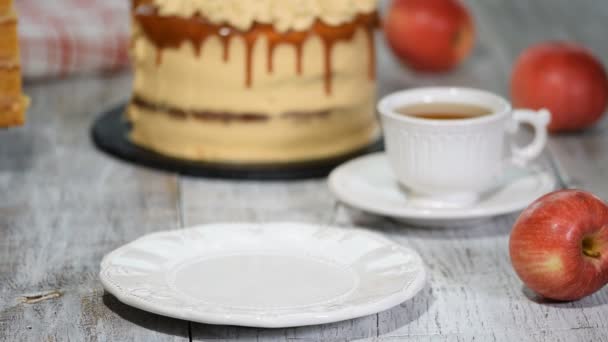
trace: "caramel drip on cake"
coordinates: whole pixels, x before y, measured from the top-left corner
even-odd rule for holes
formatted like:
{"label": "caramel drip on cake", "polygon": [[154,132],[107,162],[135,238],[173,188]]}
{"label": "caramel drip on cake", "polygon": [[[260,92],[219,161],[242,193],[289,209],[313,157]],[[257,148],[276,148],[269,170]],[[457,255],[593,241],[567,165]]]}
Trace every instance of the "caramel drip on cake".
{"label": "caramel drip on cake", "polygon": [[302,74],[302,65],[303,45],[309,37],[316,35],[322,40],[324,48],[324,68],[325,90],[327,95],[332,95],[333,69],[332,52],[337,42],[352,40],[358,29],[363,28],[366,32],[369,42],[369,79],[375,79],[375,50],[373,37],[374,31],[378,24],[378,16],[376,12],[369,14],[360,14],[352,22],[336,26],[331,26],[318,19],[308,31],[290,31],[283,33],[277,32],[271,24],[255,23],[249,31],[241,31],[228,24],[213,24],[198,14],[190,18],[184,18],[176,16],[160,16],[156,7],[146,4],[136,7],[135,16],[147,38],[157,47],[157,63],[162,64],[162,51],[169,48],[177,49],[185,42],[190,42],[193,46],[198,57],[205,42],[209,37],[215,36],[220,37],[223,47],[223,55],[224,61],[230,61],[230,43],[232,38],[240,37],[244,40],[246,48],[245,62],[246,66],[246,78],[245,85],[251,88],[253,81],[253,49],[257,40],[261,37],[266,37],[268,41],[268,57],[267,72],[272,73],[274,69],[274,52],[277,46],[284,44],[291,44],[296,49],[296,74]]}
{"label": "caramel drip on cake", "polygon": [[146,4],[152,4],[153,2],[153,0],[131,0],[131,5],[132,9],[134,9],[141,5]]}
{"label": "caramel drip on cake", "polygon": [[295,47],[297,59],[296,64],[296,71],[299,76],[302,72],[302,63],[303,45],[308,37],[309,32],[297,31],[291,31],[282,34],[271,29],[266,32],[266,34],[268,41],[268,72],[272,73],[274,69],[274,52],[277,46],[283,43],[291,44]]}
{"label": "caramel drip on cake", "polygon": [[223,46],[223,58],[224,62],[228,62],[230,58],[230,44],[232,37],[231,35],[222,35],[221,38]]}

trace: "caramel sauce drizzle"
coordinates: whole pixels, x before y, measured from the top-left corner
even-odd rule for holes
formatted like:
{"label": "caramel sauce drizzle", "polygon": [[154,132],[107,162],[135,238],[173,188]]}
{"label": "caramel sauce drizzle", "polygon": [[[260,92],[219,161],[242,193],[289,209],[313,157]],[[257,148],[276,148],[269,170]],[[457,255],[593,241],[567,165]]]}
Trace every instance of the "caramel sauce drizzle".
{"label": "caramel sauce drizzle", "polygon": [[145,4],[152,4],[153,2],[153,0],[131,0],[131,6],[133,10],[137,8],[139,6]]}
{"label": "caramel sauce drizzle", "polygon": [[244,31],[239,30],[228,24],[212,24],[199,14],[189,18],[185,18],[174,16],[160,16],[157,9],[153,6],[148,4],[142,4],[136,8],[134,15],[148,39],[157,47],[157,64],[162,64],[162,54],[164,49],[177,49],[185,42],[189,42],[193,45],[196,55],[200,56],[205,41],[210,37],[214,36],[219,37],[223,45],[223,58],[226,63],[230,60],[230,44],[233,37],[240,37],[244,40],[246,49],[245,64],[246,70],[245,85],[251,88],[253,81],[253,51],[255,44],[260,37],[266,37],[268,42],[267,73],[274,73],[274,53],[277,47],[282,44],[290,44],[295,48],[296,56],[296,73],[301,76],[303,69],[302,61],[303,51],[303,45],[309,37],[316,35],[321,39],[324,49],[324,79],[326,95],[331,95],[333,87],[333,68],[332,53],[337,42],[352,40],[358,29],[363,28],[366,33],[369,44],[369,61],[368,73],[371,80],[375,79],[375,50],[373,34],[379,22],[377,13],[365,14],[358,15],[352,22],[337,26],[328,25],[318,19],[308,31],[290,31],[283,33],[277,32],[271,24],[255,23],[250,30]]}

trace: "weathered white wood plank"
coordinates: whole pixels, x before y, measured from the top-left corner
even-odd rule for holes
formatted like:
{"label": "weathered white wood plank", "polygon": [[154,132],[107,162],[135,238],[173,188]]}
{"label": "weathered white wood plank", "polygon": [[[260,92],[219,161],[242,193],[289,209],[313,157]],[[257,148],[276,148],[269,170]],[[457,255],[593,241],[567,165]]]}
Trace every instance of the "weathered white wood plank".
{"label": "weathered white wood plank", "polygon": [[400,341],[417,342],[446,342],[450,341],[463,342],[471,342],[482,341],[486,342],[503,341],[525,341],[542,342],[546,341],[557,342],[581,342],[585,341],[601,342],[608,341],[608,329],[587,329],[571,330],[555,329],[531,333],[515,328],[511,330],[503,333],[483,333],[467,334],[467,333],[447,335],[438,335],[422,336],[414,335],[404,336],[382,337],[358,340],[360,342],[396,342]]}
{"label": "weathered white wood plank", "polygon": [[592,192],[608,201],[608,183],[607,179],[608,171],[608,120],[603,120],[601,124],[581,134],[560,135],[553,138],[550,145],[551,151],[555,159],[556,166],[559,170],[564,181],[568,187],[584,189]]}
{"label": "weathered white wood plank", "polygon": [[[413,228],[358,212],[344,209],[338,216],[340,224],[368,227],[384,232],[395,240],[420,252],[428,267],[430,287],[426,292],[395,309],[379,314],[379,335],[383,337],[400,336],[416,336],[483,335],[492,334],[502,336],[517,328],[532,335],[555,329],[570,330],[608,328],[608,324],[601,318],[605,313],[608,300],[608,288],[578,302],[562,304],[541,302],[527,291],[516,276],[510,265],[508,253],[508,235],[516,215],[501,217],[469,228],[453,229],[435,229]],[[413,321],[409,318],[413,315],[418,317]]]}
{"label": "weathered white wood plank", "polygon": [[[176,341],[188,339],[187,323],[145,313],[118,303],[113,297],[104,294],[97,275],[102,256],[118,246],[149,232],[174,228],[178,225],[178,179],[174,176],[137,168],[114,160],[94,150],[88,136],[93,114],[124,99],[129,89],[129,77],[119,76],[113,78],[83,79],[39,84],[28,87],[33,103],[26,127],[0,132],[0,341],[58,341],[117,340]],[[46,300],[23,302],[23,297],[52,293]]]}

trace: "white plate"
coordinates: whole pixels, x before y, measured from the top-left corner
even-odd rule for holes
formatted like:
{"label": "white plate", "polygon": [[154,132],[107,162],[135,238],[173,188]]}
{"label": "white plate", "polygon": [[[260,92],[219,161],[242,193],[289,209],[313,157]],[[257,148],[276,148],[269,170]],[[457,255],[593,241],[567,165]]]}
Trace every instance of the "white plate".
{"label": "white plate", "polygon": [[423,288],[426,276],[423,262],[417,253],[392,242],[379,235],[362,230],[290,223],[271,224],[218,224],[148,235],[118,249],[106,256],[101,264],[100,277],[105,289],[126,304],[158,314],[202,323],[264,327],[288,327],[327,323],[359,317],[386,310],[411,298]]}
{"label": "white plate", "polygon": [[555,189],[556,180],[552,174],[537,167],[519,168],[512,165],[508,167],[503,178],[503,182],[492,191],[484,195],[479,202],[464,208],[434,208],[423,205],[400,187],[389,165],[388,159],[384,153],[377,153],[358,158],[342,165],[333,171],[329,178],[329,186],[332,192],[343,202],[355,208],[419,225],[459,225],[473,220],[515,212],[525,208],[539,197]]}

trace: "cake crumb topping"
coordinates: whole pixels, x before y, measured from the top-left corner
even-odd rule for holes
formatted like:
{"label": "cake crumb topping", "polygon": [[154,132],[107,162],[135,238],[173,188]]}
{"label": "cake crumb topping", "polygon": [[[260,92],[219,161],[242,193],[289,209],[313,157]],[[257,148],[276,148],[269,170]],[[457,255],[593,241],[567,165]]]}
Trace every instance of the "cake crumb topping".
{"label": "cake crumb topping", "polygon": [[246,31],[251,28],[254,23],[272,24],[277,31],[284,32],[291,30],[298,31],[308,30],[314,23],[318,19],[329,25],[339,25],[350,22],[359,14],[367,14],[376,10],[378,0],[245,0],[153,0],[153,4],[157,6],[160,14],[164,16],[174,16],[189,17],[199,14],[216,24],[227,23],[240,30]]}

